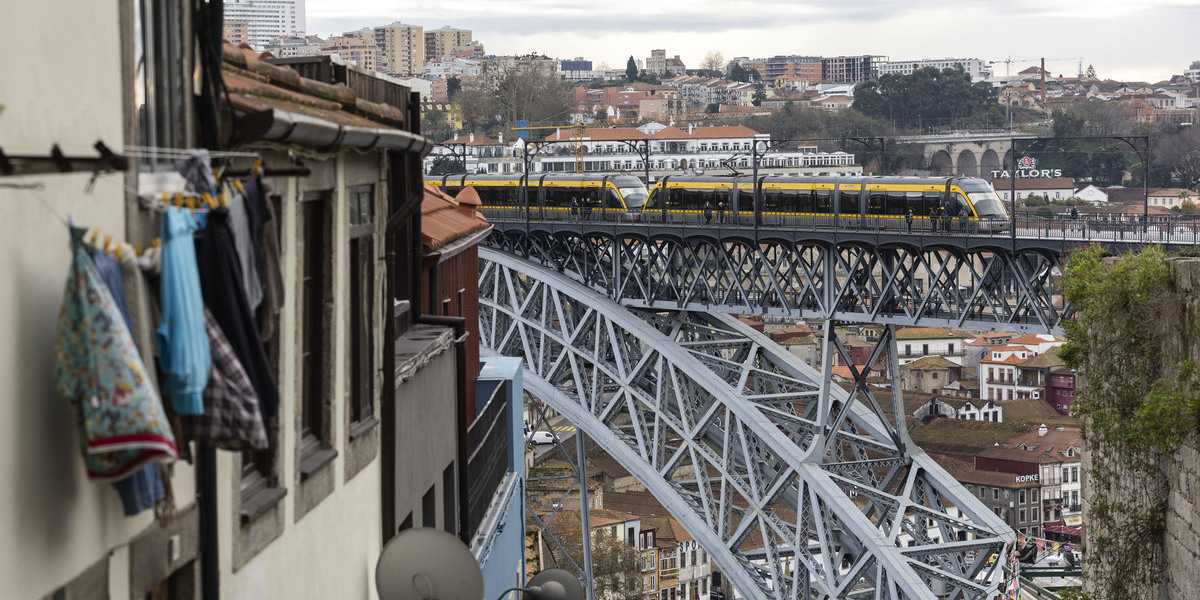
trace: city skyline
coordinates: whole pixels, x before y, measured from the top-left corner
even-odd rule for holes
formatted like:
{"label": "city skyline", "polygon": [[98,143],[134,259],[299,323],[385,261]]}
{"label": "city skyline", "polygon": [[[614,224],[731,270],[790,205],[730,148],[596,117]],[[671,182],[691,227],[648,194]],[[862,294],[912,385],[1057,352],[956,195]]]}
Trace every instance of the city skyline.
{"label": "city skyline", "polygon": [[[891,60],[954,57],[1001,61],[1011,57],[1013,74],[1046,56],[1048,73],[1069,76],[1093,64],[1099,78],[1156,82],[1183,72],[1200,54],[1185,42],[1200,19],[1200,1],[1150,0],[1139,5],[1111,0],[1068,0],[1052,4],[1018,0],[1001,5],[988,3],[933,6],[866,0],[835,4],[807,0],[786,4],[752,0],[738,2],[730,15],[730,4],[706,0],[649,3],[638,6],[583,5],[552,0],[508,1],[451,0],[440,2],[421,1],[402,6],[381,0],[307,0],[309,32],[325,35],[398,21],[433,29],[446,26],[472,30],[490,54],[526,54],[535,52],[562,59],[580,57],[621,69],[630,55],[644,61],[653,49],[666,49],[668,56],[679,55],[688,68],[696,68],[710,50],[719,50],[727,60],[737,57],[761,58],[776,55],[885,55]],[[995,74],[1005,74],[1005,63],[993,64]],[[1147,43],[1146,36],[1166,43]]]}

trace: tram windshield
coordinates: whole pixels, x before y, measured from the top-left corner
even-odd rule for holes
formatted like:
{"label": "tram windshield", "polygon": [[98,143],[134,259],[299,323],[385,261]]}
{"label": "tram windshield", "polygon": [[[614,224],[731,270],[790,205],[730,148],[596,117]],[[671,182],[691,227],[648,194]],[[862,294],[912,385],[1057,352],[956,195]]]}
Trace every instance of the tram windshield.
{"label": "tram windshield", "polygon": [[1008,218],[1007,213],[1002,202],[990,185],[982,181],[962,181],[958,185],[965,192],[974,208],[979,218]]}
{"label": "tram windshield", "polygon": [[616,186],[628,210],[641,210],[646,203],[648,193],[644,184],[637,177],[622,176],[611,179],[612,183]]}

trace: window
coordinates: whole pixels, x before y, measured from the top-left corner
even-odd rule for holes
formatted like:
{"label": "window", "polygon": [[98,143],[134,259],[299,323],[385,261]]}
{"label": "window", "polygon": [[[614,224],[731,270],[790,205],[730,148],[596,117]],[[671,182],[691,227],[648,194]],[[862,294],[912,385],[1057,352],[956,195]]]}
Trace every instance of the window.
{"label": "window", "polygon": [[1078,467],[1073,467],[1071,470],[1071,482],[1073,483],[1078,482]]}
{"label": "window", "polygon": [[1039,493],[1040,489],[1035,488],[1031,490],[1031,501],[1035,503],[1039,501]]}
{"label": "window", "polygon": [[1023,490],[1019,490],[1019,503],[1021,504],[1025,504],[1027,496],[1026,495],[1026,490],[1022,489]]}
{"label": "window", "polygon": [[326,215],[329,203],[327,192],[305,193],[300,209],[302,216],[300,246],[301,267],[300,362],[301,377],[300,396],[300,410],[301,428],[299,439],[301,449],[300,466],[301,480],[307,479],[336,456],[336,451],[328,448],[328,437],[327,399],[329,395],[325,364],[327,336],[326,305],[332,293],[327,266],[329,256],[328,229],[326,225]]}
{"label": "window", "polygon": [[[189,36],[183,31],[184,19],[182,3],[169,0],[138,0],[134,12],[134,68],[133,95],[137,127],[136,144],[148,147],[177,148],[187,147],[186,128],[191,108],[190,104],[191,58],[186,46]],[[175,167],[170,159],[156,159],[152,156],[144,159],[143,168],[153,171],[160,167],[165,170],[174,171]]]}
{"label": "window", "polygon": [[992,488],[993,496],[993,500],[999,500],[999,489],[997,488]]}
{"label": "window", "polygon": [[359,436],[375,424],[374,409],[376,360],[374,327],[377,320],[375,316],[375,255],[376,251],[374,218],[375,196],[373,186],[367,185],[349,191],[350,285],[350,394],[351,440]]}

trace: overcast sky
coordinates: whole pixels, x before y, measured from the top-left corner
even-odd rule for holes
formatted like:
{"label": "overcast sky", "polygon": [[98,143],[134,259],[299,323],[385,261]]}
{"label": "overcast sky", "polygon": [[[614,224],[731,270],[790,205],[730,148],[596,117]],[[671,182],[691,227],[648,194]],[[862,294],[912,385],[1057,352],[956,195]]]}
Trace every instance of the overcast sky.
{"label": "overcast sky", "polygon": [[[1047,71],[1072,76],[1080,66],[1094,65],[1098,77],[1155,82],[1183,72],[1193,60],[1200,59],[1200,0],[1010,0],[1006,2],[970,0],[912,1],[876,0],[712,0],[620,2],[525,0],[306,0],[308,32],[324,36],[399,21],[431,30],[446,26],[470,30],[489,54],[544,54],[558,59],[580,57],[621,69],[630,55],[643,61],[653,49],[665,49],[669,57],[678,54],[689,68],[696,68],[709,50],[718,50],[728,59],[744,56],[754,58],[785,54],[837,56],[871,54],[888,56],[892,60],[955,57],[1001,61],[1011,56],[1013,73],[1033,64],[1039,56],[1047,58]],[[996,74],[1005,73],[1005,63],[994,65]]]}

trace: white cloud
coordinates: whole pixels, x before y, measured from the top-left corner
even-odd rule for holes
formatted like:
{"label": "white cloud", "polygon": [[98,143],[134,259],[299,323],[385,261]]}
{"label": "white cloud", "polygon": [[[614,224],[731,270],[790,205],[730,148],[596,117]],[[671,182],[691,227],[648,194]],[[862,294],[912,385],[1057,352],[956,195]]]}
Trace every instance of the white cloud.
{"label": "white cloud", "polygon": [[582,57],[612,65],[622,65],[629,55],[643,60],[653,48],[664,48],[669,55],[679,54],[687,65],[697,65],[709,50],[719,50],[726,56],[878,54],[900,59],[974,56],[988,60],[1048,58],[1047,69],[1055,73],[1075,73],[1081,57],[1084,69],[1091,63],[1102,77],[1157,81],[1183,71],[1200,54],[1190,42],[1200,21],[1200,4],[1193,1],[1161,0],[1134,2],[1111,0],[1014,0],[1006,3],[978,2],[903,3],[884,0],[853,0],[837,2],[757,0],[729,1],[703,0],[605,4],[538,0],[461,0],[402,2],[387,0],[307,0],[308,22],[313,33],[330,34],[398,20],[432,29],[447,25],[471,30],[490,53],[503,54],[537,52],[560,58]]}

